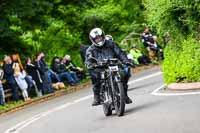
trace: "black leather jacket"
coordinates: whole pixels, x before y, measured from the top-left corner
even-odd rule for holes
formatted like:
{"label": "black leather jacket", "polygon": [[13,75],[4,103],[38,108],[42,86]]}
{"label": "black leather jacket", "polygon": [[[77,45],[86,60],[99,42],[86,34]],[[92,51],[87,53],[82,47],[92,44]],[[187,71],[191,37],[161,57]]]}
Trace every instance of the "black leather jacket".
{"label": "black leather jacket", "polygon": [[102,47],[98,47],[94,45],[92,45],[87,49],[86,54],[86,59],[85,63],[87,68],[90,68],[93,64],[94,63],[90,60],[89,59],[90,57],[94,57],[95,58],[99,61],[103,60],[104,59],[117,58],[124,63],[130,62],[129,61],[125,52],[121,50],[121,48],[116,44],[115,43],[115,42],[108,40],[106,40],[104,45]]}
{"label": "black leather jacket", "polygon": [[52,70],[57,73],[59,73],[57,74],[63,73],[67,71],[66,66],[65,64],[58,62],[59,63],[54,63]]}
{"label": "black leather jacket", "polygon": [[153,35],[151,33],[147,33],[143,32],[141,38],[143,43],[145,47],[148,47],[152,42],[153,44]]}

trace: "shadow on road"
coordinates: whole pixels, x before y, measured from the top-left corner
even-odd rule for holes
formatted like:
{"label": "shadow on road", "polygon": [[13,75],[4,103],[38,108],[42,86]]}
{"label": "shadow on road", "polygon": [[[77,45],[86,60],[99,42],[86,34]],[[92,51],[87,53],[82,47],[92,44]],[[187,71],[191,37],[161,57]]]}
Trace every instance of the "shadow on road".
{"label": "shadow on road", "polygon": [[143,104],[132,108],[126,109],[125,114],[126,115],[127,115],[138,112],[139,111],[146,110],[150,108],[152,108],[156,106],[157,106],[163,102],[162,100],[158,100],[160,101],[156,101]]}
{"label": "shadow on road", "polygon": [[[128,116],[128,115],[136,113],[143,110],[147,110],[156,106],[160,105],[162,103],[163,105],[164,100],[159,100],[157,101],[145,103],[141,105],[136,106],[136,107],[134,106],[133,108],[125,109],[125,113],[124,116]],[[115,112],[112,113],[114,114],[110,115],[112,116],[106,117],[102,114],[103,115],[99,118],[97,119],[103,121],[107,120],[105,121],[109,121],[113,119],[114,119],[114,120],[118,118]]]}

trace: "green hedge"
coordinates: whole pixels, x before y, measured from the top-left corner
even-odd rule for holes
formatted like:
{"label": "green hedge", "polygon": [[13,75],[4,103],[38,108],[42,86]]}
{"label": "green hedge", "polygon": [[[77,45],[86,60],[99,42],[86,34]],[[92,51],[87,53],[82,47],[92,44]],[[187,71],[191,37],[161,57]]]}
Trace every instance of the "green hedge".
{"label": "green hedge", "polygon": [[200,43],[191,37],[187,39],[179,43],[181,44],[177,46],[176,41],[176,43],[172,43],[170,44],[166,47],[164,57],[165,55],[165,59],[163,63],[164,78],[166,83],[179,82],[193,82],[200,81]]}

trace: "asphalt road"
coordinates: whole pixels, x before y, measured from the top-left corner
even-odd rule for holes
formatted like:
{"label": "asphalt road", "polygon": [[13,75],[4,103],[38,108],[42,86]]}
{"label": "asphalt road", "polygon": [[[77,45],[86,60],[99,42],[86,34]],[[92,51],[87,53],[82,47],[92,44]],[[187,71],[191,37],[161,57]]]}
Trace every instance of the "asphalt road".
{"label": "asphalt road", "polygon": [[[152,95],[152,93],[163,85],[163,79],[159,68],[155,68],[136,74],[134,74],[130,81],[129,90],[129,96],[133,99],[134,103],[126,106],[126,111],[124,117],[119,117],[114,114],[106,118],[103,113],[102,106],[94,107],[91,106],[92,99],[91,95],[92,93],[91,88],[85,89],[75,93],[57,98],[53,100],[43,103],[34,106],[5,116],[0,116],[0,133],[199,133],[200,131],[200,106],[199,94],[187,95],[178,95],[173,96],[163,95]],[[167,91],[166,94],[170,94],[174,92]],[[165,91],[161,90],[161,94],[165,94]]]}

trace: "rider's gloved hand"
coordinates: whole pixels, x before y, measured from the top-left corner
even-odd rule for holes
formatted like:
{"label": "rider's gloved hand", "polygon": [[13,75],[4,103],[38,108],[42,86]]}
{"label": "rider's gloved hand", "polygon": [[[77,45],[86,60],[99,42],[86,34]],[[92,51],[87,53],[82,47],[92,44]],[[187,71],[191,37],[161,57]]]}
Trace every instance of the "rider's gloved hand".
{"label": "rider's gloved hand", "polygon": [[125,62],[125,65],[132,67],[134,67],[134,64],[131,62]]}
{"label": "rider's gloved hand", "polygon": [[96,64],[92,64],[87,67],[89,70],[95,69],[97,66]]}

